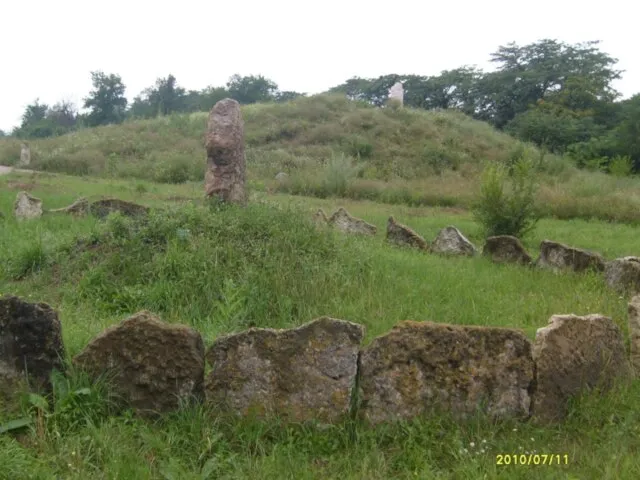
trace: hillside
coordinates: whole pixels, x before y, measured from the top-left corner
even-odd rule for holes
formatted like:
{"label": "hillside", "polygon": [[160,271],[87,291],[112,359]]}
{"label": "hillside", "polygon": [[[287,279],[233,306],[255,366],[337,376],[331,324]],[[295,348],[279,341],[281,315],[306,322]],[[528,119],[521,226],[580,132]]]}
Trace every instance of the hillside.
{"label": "hillside", "polygon": [[[603,174],[576,170],[566,159],[551,155],[544,155],[537,149],[457,112],[405,108],[400,110],[376,108],[338,96],[321,95],[280,104],[256,104],[242,107],[246,130],[248,176],[251,188],[322,197],[335,196],[402,204],[470,207],[479,189],[479,175],[485,161],[511,162],[525,156],[536,162],[541,184],[539,195],[544,214],[561,218],[596,218],[633,222],[640,220],[640,200],[637,180],[626,178],[618,179]],[[30,141],[33,169],[71,174],[149,180],[164,183],[201,182],[203,177],[204,161],[203,139],[207,118],[207,113],[163,117],[83,130],[59,137]],[[0,142],[0,165],[13,165],[19,160],[20,140],[3,138]],[[287,180],[279,183],[273,180],[278,171],[289,173]]]}

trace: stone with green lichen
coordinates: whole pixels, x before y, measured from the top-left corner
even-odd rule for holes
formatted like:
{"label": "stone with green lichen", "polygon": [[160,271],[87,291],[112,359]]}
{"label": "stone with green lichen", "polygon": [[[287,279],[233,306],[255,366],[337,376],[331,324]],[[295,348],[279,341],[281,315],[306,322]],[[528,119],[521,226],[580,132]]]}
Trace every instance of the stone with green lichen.
{"label": "stone with green lichen", "polygon": [[530,343],[523,333],[511,329],[470,326],[458,326],[428,322],[405,321],[397,325],[388,333],[377,338],[361,352],[359,380],[360,415],[372,423],[409,419],[432,412],[444,411],[463,417],[475,412],[479,409],[495,417],[528,417],[533,384],[534,368]]}
{"label": "stone with green lichen", "polygon": [[323,317],[296,328],[280,330],[253,328],[241,333],[225,336],[216,340],[205,356],[213,368],[205,383],[207,401],[225,411],[245,415],[255,414],[259,416],[276,415],[292,421],[317,420],[323,422],[336,421],[349,412],[357,371],[357,360],[360,343],[364,335],[364,327],[355,323]]}

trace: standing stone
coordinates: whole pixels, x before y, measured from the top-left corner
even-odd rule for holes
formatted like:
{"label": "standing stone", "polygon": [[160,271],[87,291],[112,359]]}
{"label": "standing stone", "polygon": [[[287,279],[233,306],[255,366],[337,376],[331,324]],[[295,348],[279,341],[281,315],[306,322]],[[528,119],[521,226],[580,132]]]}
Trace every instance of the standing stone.
{"label": "standing stone", "polygon": [[472,256],[477,253],[477,248],[454,226],[448,226],[440,231],[431,246],[431,252],[449,255],[463,255]]}
{"label": "standing stone", "polygon": [[531,352],[531,344],[524,334],[518,331],[493,327],[458,326],[426,322],[404,321],[393,328],[389,333],[377,338],[361,352],[359,381],[362,416],[372,423],[409,419],[429,412],[447,411],[458,417],[465,417],[481,409],[493,417],[528,417],[534,377],[534,365]]}
{"label": "standing stone", "polygon": [[239,102],[227,98],[216,103],[210,112],[206,136],[207,169],[205,175],[205,194],[207,198],[216,197],[226,202],[246,205],[245,178],[244,127]]}
{"label": "standing stone", "polygon": [[377,231],[377,227],[368,223],[363,220],[353,217],[341,206],[337,211],[332,214],[328,221],[329,224],[337,229],[346,233],[370,235],[375,235]]}
{"label": "standing stone", "polygon": [[396,82],[389,90],[389,101],[395,102],[399,104],[399,106],[403,106],[404,91],[402,82]]}
{"label": "standing stone", "polygon": [[518,238],[508,235],[501,235],[499,236],[492,236],[487,238],[486,243],[483,249],[483,255],[489,257],[493,262],[500,263],[515,263],[525,265],[531,264],[532,259]]}
{"label": "standing stone", "polygon": [[548,326],[538,329],[533,350],[533,356],[536,363],[536,389],[533,400],[532,414],[538,421],[549,422],[561,420],[566,416],[567,403],[570,398],[597,387],[605,391],[611,388],[615,379],[627,377],[631,372],[621,331],[617,325],[609,318],[596,314],[581,316],[571,315],[554,315],[550,318]]}
{"label": "standing stone", "polygon": [[21,144],[21,148],[20,159],[18,164],[18,168],[19,167],[29,166],[30,164],[31,157],[30,156],[30,148],[25,144]]}
{"label": "standing stone", "polygon": [[0,299],[0,371],[4,372],[2,376],[6,379],[27,376],[29,381],[34,387],[48,391],[51,389],[50,376],[54,369],[62,372],[64,368],[63,360],[65,355],[60,323],[57,313],[49,305],[42,303],[28,303],[15,296],[6,296]]}
{"label": "standing stone", "polygon": [[14,206],[14,213],[16,218],[21,219],[28,219],[37,218],[41,216],[43,212],[42,207],[42,201],[38,198],[31,196],[27,191],[22,191],[17,194]]}
{"label": "standing stone", "polygon": [[637,293],[640,292],[640,258],[632,256],[619,258],[605,264],[604,273],[606,283],[612,288],[622,293],[627,292]]}
{"label": "standing stone", "polygon": [[418,234],[410,228],[406,226],[396,222],[393,216],[388,218],[387,229],[387,241],[396,245],[414,247],[423,250],[428,250],[429,246],[422,236]]}
{"label": "standing stone", "polygon": [[116,393],[142,416],[175,410],[180,406],[181,401],[194,399],[201,400],[203,396],[204,366],[204,345],[200,334],[191,327],[166,323],[147,311],[141,311],[117,325],[109,328],[92,340],[83,351],[74,358],[73,363],[88,372],[94,378],[106,373]]}
{"label": "standing stone", "polygon": [[323,317],[294,329],[281,330],[253,328],[241,333],[217,339],[207,353],[207,360],[213,368],[206,381],[207,402],[221,409],[243,415],[269,416],[274,414],[289,420],[298,421],[316,420],[324,422],[331,422],[339,419],[349,412],[353,391],[355,387],[359,346],[364,335],[364,326],[327,317]]}
{"label": "standing stone", "polygon": [[640,296],[634,296],[628,306],[628,312],[629,332],[631,341],[630,352],[631,364],[635,373],[636,377],[640,378]]}
{"label": "standing stone", "polygon": [[536,266],[556,270],[568,269],[577,272],[582,272],[591,269],[598,271],[603,271],[605,263],[604,258],[598,253],[572,247],[559,243],[547,240],[542,240],[540,248],[540,255],[536,262]]}

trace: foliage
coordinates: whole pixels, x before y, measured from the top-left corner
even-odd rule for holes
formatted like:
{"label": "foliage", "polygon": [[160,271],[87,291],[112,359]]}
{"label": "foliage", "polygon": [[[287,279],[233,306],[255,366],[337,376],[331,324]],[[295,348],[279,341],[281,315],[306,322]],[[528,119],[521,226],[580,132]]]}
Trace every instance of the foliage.
{"label": "foliage", "polygon": [[107,125],[113,123],[119,123],[124,120],[127,101],[125,94],[125,87],[120,76],[115,74],[106,74],[101,71],[95,71],[91,73],[93,89],[84,100],[84,108],[91,109],[86,120],[89,126]]}
{"label": "foliage", "polygon": [[229,80],[227,84],[227,88],[230,97],[242,104],[250,104],[260,102],[264,102],[272,100],[276,98],[278,87],[276,83],[260,75],[256,76],[252,75],[243,77],[235,73]]}
{"label": "foliage", "polygon": [[536,186],[534,174],[534,165],[529,159],[521,158],[514,164],[511,172],[505,166],[495,163],[491,163],[486,166],[482,176],[481,191],[473,211],[475,220],[481,224],[486,236],[503,235],[512,235],[520,238],[530,232],[534,227],[538,217],[535,207],[535,200]]}

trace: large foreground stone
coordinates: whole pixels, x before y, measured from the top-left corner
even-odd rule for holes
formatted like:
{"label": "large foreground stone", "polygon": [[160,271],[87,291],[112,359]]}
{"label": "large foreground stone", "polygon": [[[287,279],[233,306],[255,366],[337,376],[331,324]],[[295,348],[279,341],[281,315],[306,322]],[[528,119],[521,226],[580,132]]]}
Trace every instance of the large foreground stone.
{"label": "large foreground stone", "polygon": [[492,236],[487,238],[486,243],[483,249],[483,255],[489,257],[493,262],[500,263],[513,263],[525,265],[531,264],[532,259],[518,238],[508,235],[501,235],[499,236]]}
{"label": "large foreground stone", "polygon": [[377,338],[360,353],[360,394],[362,415],[372,423],[408,419],[428,412],[447,411],[456,416],[466,416],[480,409],[495,417],[528,417],[530,407],[530,391],[533,385],[534,371],[530,341],[520,332],[508,329],[468,326],[457,326],[426,322],[405,321],[400,323],[387,334]]}
{"label": "large foreground stone", "polygon": [[200,334],[188,326],[165,323],[150,313],[143,310],[117,325],[109,328],[92,340],[83,351],[74,358],[74,363],[95,378],[103,374],[110,378],[115,391],[128,404],[141,414],[146,415],[174,410],[178,408],[181,400],[201,400],[203,396],[204,366],[204,346]]}
{"label": "large foreground stone", "polygon": [[568,315],[553,315],[549,321],[549,325],[538,330],[534,344],[533,353],[536,364],[536,389],[531,413],[538,421],[545,422],[561,420],[565,417],[568,399],[599,386],[604,392],[611,387],[615,379],[627,377],[630,373],[630,368],[621,331],[611,319],[597,314],[584,316]]}
{"label": "large foreground stone", "polygon": [[428,250],[429,248],[428,244],[423,237],[410,228],[395,221],[394,217],[392,216],[388,218],[387,229],[387,241],[396,245],[414,247],[423,250]]}
{"label": "large foreground stone", "polygon": [[431,245],[431,252],[449,255],[463,255],[472,256],[477,253],[477,248],[454,226],[447,226],[439,232],[436,238]]}
{"label": "large foreground stone", "polygon": [[640,257],[629,256],[627,257],[619,258],[605,264],[604,273],[606,283],[612,288],[622,293],[627,292],[637,293],[640,292]]}
{"label": "large foreground stone", "polygon": [[377,231],[377,227],[368,223],[363,220],[353,217],[341,206],[328,220],[329,224],[341,231],[348,233],[370,235],[375,235]]}
{"label": "large foreground stone", "polygon": [[90,206],[90,212],[94,215],[101,219],[106,217],[113,212],[119,212],[126,216],[132,217],[146,215],[149,211],[148,207],[115,198],[111,198],[94,201]]}
{"label": "large foreground stone", "polygon": [[640,378],[640,296],[634,296],[628,306],[628,313],[629,331],[631,343],[630,346],[630,355],[631,365],[633,368],[635,375]]}
{"label": "large foreground stone", "polygon": [[30,383],[38,389],[51,390],[50,376],[53,370],[63,371],[65,354],[61,330],[61,326],[57,313],[49,305],[42,303],[28,303],[15,296],[6,296],[0,299],[0,363],[5,379],[12,377],[27,376]]}
{"label": "large foreground stone", "polygon": [[216,103],[210,111],[205,142],[207,158],[207,165],[205,175],[205,194],[207,198],[214,197],[226,202],[246,205],[245,176],[244,127],[239,103],[232,99],[227,98]]}
{"label": "large foreground stone", "polygon": [[572,247],[559,243],[547,240],[542,240],[540,248],[540,255],[536,262],[536,266],[558,270],[566,269],[581,272],[591,269],[598,271],[604,270],[605,261],[603,257],[598,253]]}
{"label": "large foreground stone", "polygon": [[43,212],[42,207],[42,201],[38,198],[31,196],[27,191],[22,191],[17,194],[14,206],[14,213],[16,218],[21,219],[26,219],[37,218],[41,216]]}
{"label": "large foreground stone", "polygon": [[244,415],[251,414],[262,416],[275,414],[289,420],[297,421],[316,420],[330,423],[348,413],[357,373],[357,361],[359,346],[364,334],[364,327],[350,322],[323,317],[295,329],[281,330],[253,328],[238,334],[226,336],[216,340],[207,353],[207,359],[213,368],[206,381],[207,401],[224,410]]}

